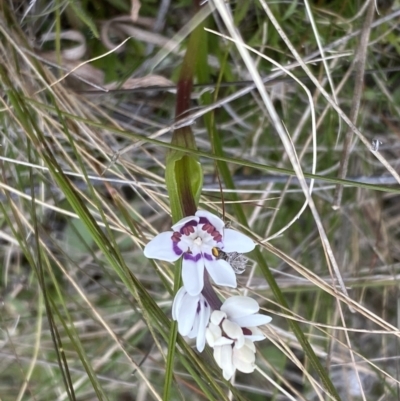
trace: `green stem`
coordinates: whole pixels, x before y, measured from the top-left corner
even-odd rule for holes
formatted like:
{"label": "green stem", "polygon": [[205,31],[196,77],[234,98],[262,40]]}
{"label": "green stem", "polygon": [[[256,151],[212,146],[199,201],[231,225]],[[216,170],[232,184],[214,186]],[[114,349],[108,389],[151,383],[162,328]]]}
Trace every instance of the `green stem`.
{"label": "green stem", "polygon": [[[166,183],[170,201],[173,222],[175,223],[184,217],[194,215],[196,211],[202,187],[203,173],[197,157],[184,151],[170,150],[167,155],[166,168]],[[177,122],[188,114],[191,107],[191,96],[193,85],[193,78],[198,58],[197,49],[200,43],[203,32],[203,27],[202,23],[193,30],[190,36],[186,52],[183,60],[177,87],[176,110],[175,121]],[[166,367],[163,395],[163,400],[169,400],[174,369],[173,367],[175,352],[175,346],[177,338],[177,325],[175,321],[171,326]],[[194,135],[189,125],[174,129],[171,144],[180,146],[189,150],[197,150]],[[181,279],[181,264],[177,262],[174,286],[174,293],[178,291]],[[199,10],[199,0],[194,0],[195,9]]]}

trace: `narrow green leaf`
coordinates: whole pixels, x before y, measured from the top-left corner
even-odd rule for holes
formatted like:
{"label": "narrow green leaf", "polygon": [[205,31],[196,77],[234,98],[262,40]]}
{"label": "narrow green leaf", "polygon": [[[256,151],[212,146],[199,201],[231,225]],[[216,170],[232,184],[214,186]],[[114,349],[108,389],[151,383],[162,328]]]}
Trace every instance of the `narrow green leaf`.
{"label": "narrow green leaf", "polygon": [[295,0],[291,2],[287,8],[285,13],[282,18],[282,22],[283,21],[287,19],[290,18],[295,11],[298,5],[298,0]]}
{"label": "narrow green leaf", "polygon": [[[170,398],[174,368],[175,352],[178,333],[177,330],[177,322],[173,321],[170,327],[170,333],[168,343],[168,353],[166,365],[166,370],[164,383],[163,396],[163,400],[167,400]],[[176,269],[174,279],[174,294],[176,294],[179,289],[181,285],[181,278],[182,258],[175,263]]]}
{"label": "narrow green leaf", "polygon": [[81,2],[74,0],[69,0],[68,2],[70,6],[77,16],[84,24],[88,26],[88,27],[96,38],[99,38],[99,34],[96,26],[92,19],[81,6]]}

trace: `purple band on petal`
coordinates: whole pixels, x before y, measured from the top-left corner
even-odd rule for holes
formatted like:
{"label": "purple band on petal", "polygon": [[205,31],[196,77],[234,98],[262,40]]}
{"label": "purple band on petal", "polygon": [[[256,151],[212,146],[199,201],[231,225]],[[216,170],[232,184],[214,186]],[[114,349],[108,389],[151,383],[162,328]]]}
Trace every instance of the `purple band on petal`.
{"label": "purple band on petal", "polygon": [[213,255],[205,253],[204,252],[203,256],[205,259],[211,261],[215,259],[215,257],[213,257]]}
{"label": "purple band on petal", "polygon": [[202,256],[201,253],[194,255],[190,253],[184,253],[183,258],[190,261],[196,262],[200,260]]}
{"label": "purple band on petal", "polygon": [[180,232],[181,234],[185,234],[184,231],[185,228],[189,226],[193,226],[194,227],[198,225],[198,222],[196,220],[192,220],[188,222],[182,227],[181,226]]}
{"label": "purple band on petal", "polygon": [[173,251],[176,253],[174,254],[181,255],[183,252],[178,246],[176,242],[172,242],[173,246]]}
{"label": "purple band on petal", "polygon": [[207,224],[207,223],[211,224],[208,219],[204,217],[200,217],[199,224]]}

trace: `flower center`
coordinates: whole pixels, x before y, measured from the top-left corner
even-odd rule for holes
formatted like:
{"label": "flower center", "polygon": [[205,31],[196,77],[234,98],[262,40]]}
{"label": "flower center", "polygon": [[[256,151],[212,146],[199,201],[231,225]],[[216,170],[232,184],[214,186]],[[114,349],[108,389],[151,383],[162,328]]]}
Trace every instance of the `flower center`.
{"label": "flower center", "polygon": [[199,247],[201,247],[203,241],[201,237],[197,236],[199,237],[195,238],[193,242],[195,242],[193,243]]}
{"label": "flower center", "polygon": [[[222,240],[222,234],[216,230],[216,229],[210,222],[206,221],[199,224],[195,221],[191,221],[187,223],[178,231],[173,232],[171,239],[173,243],[181,243],[180,249],[186,249],[185,253],[198,255],[205,252],[205,257],[211,258],[216,256],[216,251],[218,254],[219,248],[216,248]],[[212,255],[208,254],[212,252]]]}

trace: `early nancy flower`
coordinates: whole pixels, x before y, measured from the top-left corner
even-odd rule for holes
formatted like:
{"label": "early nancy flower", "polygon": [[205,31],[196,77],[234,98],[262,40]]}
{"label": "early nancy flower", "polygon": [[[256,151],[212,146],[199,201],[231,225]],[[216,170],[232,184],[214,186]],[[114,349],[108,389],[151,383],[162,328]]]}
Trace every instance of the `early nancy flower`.
{"label": "early nancy flower", "polygon": [[217,258],[219,249],[226,253],[233,252],[245,253],[253,250],[255,246],[254,242],[246,236],[234,230],[225,228],[222,220],[216,216],[206,211],[197,211],[194,216],[186,217],[171,227],[173,231],[161,233],[154,238],[145,246],[144,253],[146,257],[173,262],[183,255],[182,272],[182,278],[184,286],[188,293],[193,296],[200,294],[204,285],[204,267],[217,285],[226,286],[235,288],[237,286],[235,273],[227,261]]}
{"label": "early nancy flower", "polygon": [[211,311],[210,305],[202,294],[194,296],[189,295],[183,286],[182,286],[175,296],[172,308],[172,318],[178,322],[178,330],[181,335],[191,338],[196,338],[196,346],[199,352],[203,352],[205,345],[205,336],[206,328],[209,322]]}
{"label": "early nancy flower", "polygon": [[232,377],[236,369],[245,373],[250,373],[254,371],[255,365],[255,348],[253,342],[263,340],[265,337],[261,330],[256,327],[268,323],[272,320],[271,317],[257,313],[259,310],[259,304],[252,298],[240,296],[234,296],[226,300],[219,310],[215,310],[211,315],[210,323],[206,331],[206,338],[209,345],[214,348],[214,357],[218,365],[223,371],[224,378],[228,380]]}

